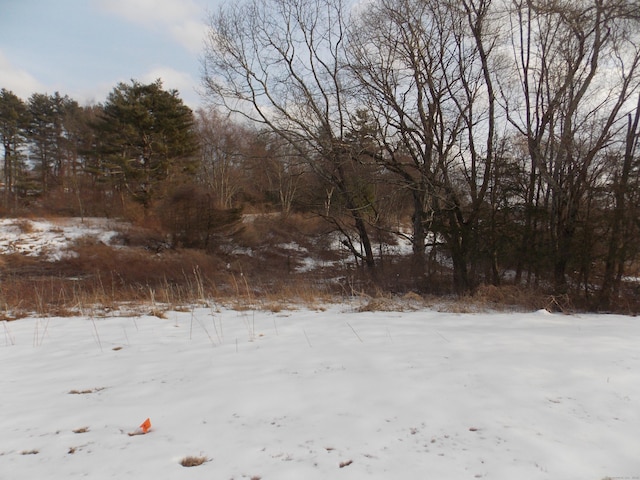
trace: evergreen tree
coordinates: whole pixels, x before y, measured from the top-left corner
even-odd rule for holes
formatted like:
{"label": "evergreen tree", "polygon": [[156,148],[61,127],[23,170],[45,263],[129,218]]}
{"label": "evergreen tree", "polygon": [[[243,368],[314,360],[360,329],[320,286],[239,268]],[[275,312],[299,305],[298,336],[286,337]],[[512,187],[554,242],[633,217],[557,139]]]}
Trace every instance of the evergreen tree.
{"label": "evergreen tree", "polygon": [[23,166],[23,161],[21,153],[22,148],[26,142],[26,131],[28,123],[28,110],[26,104],[12,92],[2,88],[0,91],[0,137],[4,151],[4,167],[3,171],[4,179],[4,195],[5,205],[9,206],[11,200],[16,198],[15,194],[16,184]]}
{"label": "evergreen tree", "polygon": [[71,140],[70,120],[79,109],[77,102],[66,95],[62,96],[57,92],[51,95],[36,93],[31,96],[28,103],[30,115],[29,135],[31,159],[36,163],[32,166],[39,174],[41,184],[40,189],[42,194],[46,194],[54,186],[61,183],[66,174],[68,164],[73,161],[75,148]]}
{"label": "evergreen tree", "polygon": [[120,180],[136,201],[141,202],[146,212],[156,196],[158,184],[169,178],[172,173],[191,169],[193,165],[192,155],[197,148],[196,137],[193,130],[193,114],[190,108],[183,104],[176,90],[167,91],[163,89],[161,79],[147,85],[132,80],[131,84],[120,83],[109,95],[103,109],[103,118],[99,128],[104,137],[104,152],[110,163],[111,174]]}

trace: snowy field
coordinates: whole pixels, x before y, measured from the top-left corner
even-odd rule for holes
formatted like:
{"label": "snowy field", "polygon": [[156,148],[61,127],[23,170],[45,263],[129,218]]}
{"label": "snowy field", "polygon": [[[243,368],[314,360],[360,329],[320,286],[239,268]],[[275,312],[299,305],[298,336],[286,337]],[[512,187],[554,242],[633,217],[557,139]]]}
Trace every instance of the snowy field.
{"label": "snowy field", "polygon": [[[0,479],[254,479],[273,480],[395,479],[590,480],[640,478],[640,319],[630,317],[595,315],[568,316],[538,312],[527,314],[456,314],[431,311],[358,313],[347,304],[316,311],[302,309],[280,313],[203,309],[186,312],[168,312],[165,319],[149,316],[122,318],[34,318],[2,323],[0,349]],[[147,435],[129,436],[148,416],[153,426]],[[205,463],[188,469],[179,463],[186,457],[207,457]]]}
{"label": "snowy field", "polygon": [[3,218],[0,222],[0,255],[19,253],[29,256],[42,257],[50,261],[55,261],[74,254],[69,250],[75,241],[81,238],[93,238],[107,244],[118,234],[115,230],[116,222],[101,218],[61,218],[54,220],[38,220]]}

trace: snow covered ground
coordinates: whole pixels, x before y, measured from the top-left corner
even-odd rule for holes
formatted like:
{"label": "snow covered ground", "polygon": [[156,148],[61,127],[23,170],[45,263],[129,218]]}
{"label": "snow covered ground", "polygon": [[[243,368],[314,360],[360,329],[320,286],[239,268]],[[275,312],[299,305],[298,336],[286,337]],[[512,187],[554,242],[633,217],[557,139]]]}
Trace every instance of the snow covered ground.
{"label": "snow covered ground", "polygon": [[[0,478],[5,479],[250,479],[493,479],[603,480],[640,477],[640,320],[634,317],[594,315],[568,316],[544,312],[456,314],[428,310],[405,312],[358,312],[346,303],[321,310],[304,309],[275,313],[203,308],[185,312],[168,312],[165,319],[150,316],[97,318],[33,318],[0,324]],[[208,458],[202,465],[186,469],[179,462],[187,456]],[[147,435],[128,436],[149,416],[153,427]]]}
{"label": "snow covered ground", "polygon": [[114,229],[116,223],[102,218],[61,218],[53,220],[38,220],[6,218],[0,220],[0,254],[9,254],[18,253],[30,256],[42,256],[51,261],[59,260],[68,255],[74,255],[70,248],[76,240],[85,237],[93,237],[104,243],[108,244],[117,233]]}

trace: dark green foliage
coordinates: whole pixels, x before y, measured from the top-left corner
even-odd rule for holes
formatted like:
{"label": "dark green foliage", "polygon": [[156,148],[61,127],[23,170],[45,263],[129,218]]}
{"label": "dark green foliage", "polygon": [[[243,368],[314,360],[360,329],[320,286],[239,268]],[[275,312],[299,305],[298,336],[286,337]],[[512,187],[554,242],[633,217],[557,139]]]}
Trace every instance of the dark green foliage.
{"label": "dark green foliage", "polygon": [[131,84],[120,83],[109,95],[103,109],[103,120],[98,128],[104,136],[103,152],[108,160],[111,175],[119,179],[132,196],[147,210],[156,196],[158,184],[168,178],[174,172],[191,170],[194,166],[192,156],[196,150],[197,144],[193,129],[193,113],[182,101],[175,90],[167,91],[162,88],[162,82],[158,80],[153,83],[146,85],[133,80]]}
{"label": "dark green foliage", "polygon": [[4,194],[5,206],[9,206],[11,200],[15,199],[15,191],[16,185],[24,175],[24,159],[21,151],[26,143],[29,118],[29,112],[25,103],[12,92],[2,88],[0,92],[0,137],[4,151]]}
{"label": "dark green foliage", "polygon": [[62,96],[57,92],[52,95],[35,93],[30,98],[28,104],[30,115],[29,132],[31,159],[35,161],[34,169],[38,172],[40,183],[40,193],[46,193],[54,186],[62,183],[62,179],[67,175],[67,169],[73,169],[72,165],[76,158],[76,146],[73,140],[73,119],[80,109],[76,101],[67,96]]}

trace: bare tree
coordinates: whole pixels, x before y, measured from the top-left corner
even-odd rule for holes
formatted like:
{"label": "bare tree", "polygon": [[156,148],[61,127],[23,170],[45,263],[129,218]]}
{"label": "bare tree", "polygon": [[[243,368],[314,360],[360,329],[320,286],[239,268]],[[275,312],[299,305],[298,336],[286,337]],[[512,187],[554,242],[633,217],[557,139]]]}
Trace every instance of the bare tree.
{"label": "bare tree", "polygon": [[241,2],[228,4],[211,17],[203,61],[203,82],[207,96],[234,114],[266,127],[287,141],[309,164],[312,169],[335,188],[344,199],[363,251],[353,248],[352,252],[368,266],[374,266],[374,259],[366,221],[361,212],[364,206],[350,188],[349,165],[355,161],[343,140],[349,123],[349,95],[343,51],[346,32],[344,0],[248,0]]}
{"label": "bare tree", "polygon": [[634,166],[637,162],[636,156],[640,137],[640,94],[634,115],[629,113],[623,154],[616,157],[616,163],[613,169],[613,179],[612,186],[614,203],[610,223],[611,230],[605,262],[605,266],[599,302],[601,307],[609,309],[612,299],[618,294],[620,283],[628,256],[627,240],[625,242],[625,224],[630,223],[626,220],[634,217],[635,209],[631,200],[633,188],[631,178],[634,172]]}
{"label": "bare tree", "polygon": [[469,271],[470,255],[475,249],[477,221],[491,177],[495,130],[495,103],[490,58],[495,36],[488,29],[491,1],[379,0],[368,4],[361,16],[350,46],[352,71],[361,87],[361,100],[375,115],[385,152],[376,158],[388,169],[396,174],[413,199],[413,234],[411,238],[417,274],[423,271],[427,235],[431,232],[443,239],[453,262],[454,288],[461,293],[470,290],[474,282]]}
{"label": "bare tree", "polygon": [[259,134],[259,142],[263,146],[261,158],[256,159],[258,176],[267,182],[266,189],[269,195],[274,197],[280,207],[283,216],[287,216],[291,213],[294,203],[297,199],[301,187],[308,171],[307,164],[297,151],[279,136],[270,131]]}
{"label": "bare tree", "polygon": [[24,169],[24,160],[22,156],[22,150],[25,146],[29,121],[27,105],[12,92],[2,88],[0,92],[0,138],[4,152],[3,180],[4,184],[4,203],[7,208],[14,207],[17,200],[17,185],[20,179],[21,173]]}
{"label": "bare tree", "polygon": [[245,155],[244,146],[246,139],[246,129],[230,120],[214,109],[205,110],[201,109],[196,112],[196,128],[200,145],[200,179],[208,188],[215,198],[215,204],[220,208],[232,208],[242,187],[243,160]]}
{"label": "bare tree", "polygon": [[[639,7],[637,3],[624,0],[586,0],[574,1],[552,0],[514,0],[509,9],[512,33],[510,37],[515,68],[512,77],[502,76],[502,101],[510,124],[526,139],[530,165],[529,203],[533,204],[534,183],[539,176],[544,180],[548,205],[550,240],[552,247],[553,275],[557,291],[567,291],[567,269],[574,255],[576,231],[582,219],[581,206],[585,197],[601,177],[597,172],[608,148],[621,137],[627,103],[639,86],[640,53],[638,31]],[[528,218],[523,246],[526,251],[530,239],[532,219]]]}

